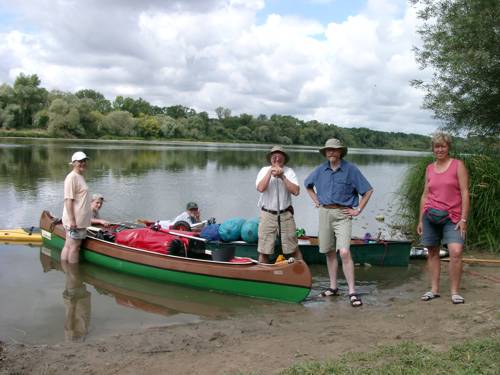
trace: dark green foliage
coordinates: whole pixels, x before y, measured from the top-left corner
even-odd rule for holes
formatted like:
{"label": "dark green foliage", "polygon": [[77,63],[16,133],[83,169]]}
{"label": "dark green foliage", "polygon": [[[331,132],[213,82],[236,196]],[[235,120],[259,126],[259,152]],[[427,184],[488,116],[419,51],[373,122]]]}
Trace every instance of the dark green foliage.
{"label": "dark green foliage", "polygon": [[500,34],[499,30],[500,8],[500,0],[410,0],[419,6],[419,18],[424,21],[419,30],[424,46],[415,49],[418,62],[424,67],[431,66],[435,72],[430,82],[413,81],[414,86],[422,88],[426,92],[424,107],[432,110],[437,118],[444,120],[446,129],[455,133],[468,133],[493,136],[498,140],[500,124]]}
{"label": "dark green foliage", "polygon": [[[112,104],[99,92],[89,89],[79,90],[75,94],[56,90],[47,93],[45,89],[39,88],[40,82],[36,75],[28,76],[20,75],[16,81],[17,91],[26,93],[22,101],[16,94],[16,89],[5,84],[0,86],[0,127],[6,129],[47,129],[50,137],[84,137],[88,138],[139,137],[149,139],[178,139],[208,141],[239,142],[321,146],[326,140],[333,137],[339,138],[350,147],[363,147],[416,150],[428,148],[429,138],[423,135],[375,131],[365,128],[343,128],[335,125],[313,121],[304,121],[289,115],[255,116],[245,113],[233,117],[230,109],[221,107],[215,108],[216,118],[210,118],[206,112],[198,113],[193,109],[180,105],[161,107],[151,105],[142,98],[135,99],[118,95]],[[27,108],[25,98],[31,98]],[[27,123],[22,122],[28,117],[32,120]]]}
{"label": "dark green foliage", "polygon": [[[466,243],[466,248],[484,250],[500,253],[500,219],[498,214],[500,210],[500,159],[497,154],[492,156],[482,155],[461,155],[457,157],[464,161],[469,174],[469,188],[471,204],[469,213]],[[416,227],[418,222],[420,198],[424,187],[425,172],[426,166],[434,159],[431,157],[421,160],[410,169],[404,179],[400,192],[401,216],[405,230],[416,238]]]}

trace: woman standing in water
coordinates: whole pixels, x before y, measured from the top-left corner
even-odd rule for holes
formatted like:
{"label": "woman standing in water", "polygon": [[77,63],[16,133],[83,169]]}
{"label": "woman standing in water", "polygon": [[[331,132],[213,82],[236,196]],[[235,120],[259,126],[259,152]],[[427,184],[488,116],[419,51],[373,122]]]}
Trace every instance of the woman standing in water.
{"label": "woman standing in water", "polygon": [[439,292],[440,272],[440,264],[439,251],[441,244],[447,244],[450,256],[449,273],[451,299],[453,304],[460,304],[465,302],[464,298],[459,294],[459,290],[462,271],[462,256],[467,226],[467,221],[470,205],[468,183],[468,174],[464,164],[461,160],[450,158],[449,153],[451,142],[451,137],[443,133],[436,133],[432,139],[432,149],[436,160],[427,166],[424,189],[420,203],[420,215],[416,233],[422,236],[422,244],[428,248],[428,258],[427,262],[431,280],[431,290],[427,292],[420,298],[424,301],[429,301],[440,296]]}
{"label": "woman standing in water", "polygon": [[66,231],[65,243],[61,255],[61,261],[66,261],[70,263],[79,263],[79,252],[82,241],[86,236],[86,228],[91,225],[91,208],[88,187],[83,176],[87,169],[87,164],[88,158],[85,153],[78,151],[73,154],[71,160],[72,170],[66,177],[64,183],[64,206],[62,218],[62,222]]}

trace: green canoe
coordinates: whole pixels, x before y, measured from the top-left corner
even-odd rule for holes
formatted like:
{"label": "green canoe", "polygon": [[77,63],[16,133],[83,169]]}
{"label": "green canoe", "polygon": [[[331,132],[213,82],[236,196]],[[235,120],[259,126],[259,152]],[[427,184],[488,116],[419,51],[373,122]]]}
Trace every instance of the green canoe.
{"label": "green canoe", "polygon": [[[409,262],[411,247],[411,241],[381,240],[370,240],[366,244],[364,240],[356,239],[352,239],[350,248],[354,263],[359,264],[367,263],[372,265],[381,266],[407,266]],[[299,247],[307,264],[326,264],[325,254],[319,253],[317,237],[304,237],[299,239]],[[217,249],[227,247],[235,247],[237,256],[244,257],[248,257],[254,259],[258,259],[257,244],[253,244],[242,241],[235,241],[233,242],[209,242],[206,248],[213,249]]]}
{"label": "green canoe", "polygon": [[[179,284],[201,289],[213,290],[221,292],[287,302],[300,302],[308,296],[312,283],[312,277],[307,264],[301,261],[296,261],[292,263],[284,262],[270,265],[262,264],[249,260],[245,262],[224,262],[162,254],[122,245],[93,237],[87,237],[83,242],[80,254],[82,260],[117,271],[158,281]],[[60,249],[64,246],[65,230],[49,212],[45,211],[41,214],[40,225],[44,246]]]}

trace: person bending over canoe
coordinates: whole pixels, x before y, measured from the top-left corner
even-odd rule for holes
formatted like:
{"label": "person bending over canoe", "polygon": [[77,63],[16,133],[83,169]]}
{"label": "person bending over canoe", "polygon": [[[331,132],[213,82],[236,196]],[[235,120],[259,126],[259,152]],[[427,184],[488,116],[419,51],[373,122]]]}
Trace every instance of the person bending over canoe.
{"label": "person bending over canoe", "polygon": [[191,225],[196,224],[201,222],[201,212],[196,202],[188,202],[186,206],[186,210],[177,216],[173,221],[173,223],[176,223],[180,221],[184,221]]}
{"label": "person bending over canoe", "polygon": [[105,226],[105,227],[109,225],[109,222],[105,220],[100,218],[99,210],[101,209],[104,201],[104,198],[102,194],[96,193],[92,195],[91,208],[92,212],[91,223],[93,225],[100,225]]}
{"label": "person bending over canoe", "polygon": [[[172,220],[160,220],[155,223],[159,224],[163,228],[169,228],[175,224],[179,224],[181,226],[175,229],[189,230],[198,231],[204,226],[202,225],[196,226],[195,224],[201,223],[201,213],[196,202],[188,202],[186,206],[186,210],[181,213]],[[191,228],[182,228],[186,225],[182,225],[183,222],[187,223]],[[145,224],[150,226],[156,222],[150,222],[146,221]]]}
{"label": "person bending over canoe", "polygon": [[270,165],[262,168],[259,172],[256,179],[256,188],[261,194],[258,202],[258,206],[261,210],[260,215],[260,222],[258,232],[258,242],[259,262],[264,263],[269,263],[269,255],[273,254],[277,235],[281,226],[280,238],[282,250],[284,254],[292,255],[295,259],[302,259],[302,255],[299,249],[296,234],[296,226],[294,218],[291,195],[297,195],[301,192],[296,174],[293,169],[284,165],[289,161],[289,157],[281,146],[274,146],[267,155],[266,157]]}
{"label": "person bending over canoe", "polygon": [[82,240],[86,238],[86,228],[91,225],[91,211],[88,187],[83,176],[87,169],[87,164],[88,158],[84,152],[78,151],[73,154],[71,160],[72,170],[66,177],[64,181],[64,205],[62,219],[63,225],[66,231],[65,242],[61,255],[61,261],[66,261],[69,263],[79,263],[79,253]]}
{"label": "person bending over canoe", "polygon": [[[326,254],[327,266],[330,279],[330,287],[321,293],[320,297],[334,296],[338,295],[337,278],[338,265],[337,256],[337,250],[342,260],[343,271],[349,288],[348,294],[350,303],[354,307],[362,306],[362,302],[355,290],[354,266],[350,251],[350,246],[352,227],[352,217],[358,216],[367,204],[373,192],[372,187],[356,166],[342,159],[347,153],[347,148],[337,139],[329,139],[319,151],[327,160],[316,168],[305,180],[305,186],[316,208],[319,208],[319,246],[320,252]],[[362,196],[360,202],[358,195]]]}

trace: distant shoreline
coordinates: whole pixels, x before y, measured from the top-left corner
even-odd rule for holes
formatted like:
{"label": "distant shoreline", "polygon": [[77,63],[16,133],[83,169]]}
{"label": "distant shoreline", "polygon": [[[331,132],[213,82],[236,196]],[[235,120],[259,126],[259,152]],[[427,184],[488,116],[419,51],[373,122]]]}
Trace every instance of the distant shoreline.
{"label": "distant shoreline", "polygon": [[[241,143],[214,141],[201,141],[179,140],[156,140],[134,139],[101,139],[83,138],[79,139],[73,138],[44,137],[28,136],[22,136],[16,135],[10,136],[2,135],[0,131],[0,139],[33,140],[47,140],[59,142],[92,143],[113,144],[113,143],[130,144],[155,145],[184,146],[190,146],[203,145],[208,147],[212,146],[216,148],[230,148],[235,147],[239,148],[248,147],[258,149],[266,150],[272,147],[275,143]],[[357,153],[372,153],[368,151],[374,150],[387,152],[394,151],[402,151],[425,155],[430,154],[430,151],[418,149],[401,149],[379,148],[364,148],[348,147],[350,152]],[[303,145],[285,145],[284,147],[289,150],[316,151],[323,145],[314,146]]]}

